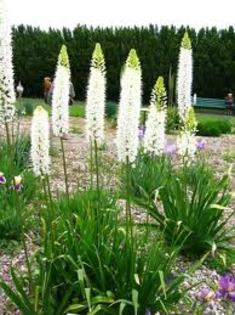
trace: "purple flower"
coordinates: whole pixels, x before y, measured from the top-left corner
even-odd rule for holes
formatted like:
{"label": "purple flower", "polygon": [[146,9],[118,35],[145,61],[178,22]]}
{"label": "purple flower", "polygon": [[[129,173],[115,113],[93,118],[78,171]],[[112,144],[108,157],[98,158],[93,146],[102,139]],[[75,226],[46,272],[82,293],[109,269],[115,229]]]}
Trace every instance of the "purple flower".
{"label": "purple flower", "polygon": [[170,155],[174,155],[177,151],[177,147],[176,144],[170,144],[166,146],[165,153]]}
{"label": "purple flower", "polygon": [[151,313],[147,308],[144,315],[151,315]]}
{"label": "purple flower", "polygon": [[206,141],[202,139],[201,139],[199,140],[198,140],[196,145],[198,150],[202,150],[205,149],[206,143]]}
{"label": "purple flower", "polygon": [[235,276],[233,275],[227,274],[225,275],[220,277],[219,282],[219,289],[217,293],[217,297],[221,298],[225,298],[235,302]]}
{"label": "purple flower", "polygon": [[0,172],[0,185],[4,185],[6,183],[6,179],[3,173]]}
{"label": "purple flower", "polygon": [[213,299],[215,296],[214,292],[209,288],[207,287],[203,287],[199,293],[197,294],[197,298],[202,301],[207,302]]}
{"label": "purple flower", "polygon": [[18,192],[20,192],[23,188],[22,181],[22,177],[20,176],[15,176],[13,180],[12,181],[12,186],[11,184],[10,188],[17,191]]}
{"label": "purple flower", "polygon": [[23,189],[23,185],[21,184],[17,185],[13,185],[15,186],[13,188],[18,192],[19,192]]}

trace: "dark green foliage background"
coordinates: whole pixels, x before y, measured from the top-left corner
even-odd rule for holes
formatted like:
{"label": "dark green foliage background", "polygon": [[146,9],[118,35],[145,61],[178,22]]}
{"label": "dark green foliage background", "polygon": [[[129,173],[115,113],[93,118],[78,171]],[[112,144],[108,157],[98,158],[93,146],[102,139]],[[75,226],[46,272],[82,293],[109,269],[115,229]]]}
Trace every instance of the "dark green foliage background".
{"label": "dark green foliage background", "polygon": [[[60,48],[63,43],[67,45],[71,62],[72,76],[77,98],[81,100],[85,100],[90,58],[96,42],[100,42],[105,54],[107,68],[108,90],[107,100],[117,101],[119,97],[119,91],[120,71],[130,49],[135,47],[141,61],[143,70],[143,93],[145,104],[149,101],[150,92],[157,77],[162,74],[167,81],[170,65],[176,74],[179,50],[180,44],[185,28],[165,27],[158,28],[157,26],[127,28],[123,27],[117,28],[90,28],[79,25],[72,31],[65,28],[61,30],[50,29],[46,31],[31,27],[22,25],[13,29],[13,37],[14,59],[16,82],[21,80],[25,88],[24,95],[34,97],[42,96],[42,81],[45,76],[54,74],[57,58]],[[226,30],[208,29],[202,29],[197,32],[193,29],[188,29],[192,42],[194,54],[194,92],[203,97],[222,97],[230,90],[235,91],[235,34],[233,26]]]}

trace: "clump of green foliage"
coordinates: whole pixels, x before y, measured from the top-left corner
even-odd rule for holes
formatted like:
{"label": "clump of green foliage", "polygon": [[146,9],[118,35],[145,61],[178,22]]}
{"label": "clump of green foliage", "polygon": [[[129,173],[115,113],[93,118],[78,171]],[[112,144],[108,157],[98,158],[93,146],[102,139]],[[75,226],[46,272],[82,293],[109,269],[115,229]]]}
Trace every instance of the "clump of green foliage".
{"label": "clump of green foliage", "polygon": [[199,119],[199,120],[197,128],[197,134],[201,136],[208,136],[217,137],[223,134],[226,134],[231,133],[232,127],[230,120],[223,118],[203,117]]}
{"label": "clump of green foliage", "polygon": [[32,116],[33,115],[34,107],[32,103],[30,102],[23,102],[22,107],[23,105],[23,110],[25,113],[25,115],[30,116]]}
{"label": "clump of green foliage", "polygon": [[[165,185],[168,180],[172,175],[171,171],[172,169],[171,161],[169,157],[164,155],[162,156],[150,156],[142,152],[140,152],[137,157],[135,164],[130,170],[130,191],[132,198],[136,199],[140,199],[144,196],[150,198],[154,198],[157,190],[161,187]],[[125,173],[125,169],[121,174],[122,192],[125,188],[125,180],[126,182]]]}
{"label": "clump of green foliage", "polygon": [[[226,226],[228,221],[234,213],[232,210],[229,215],[224,215],[224,211],[228,206],[231,198],[230,191],[230,182],[229,175],[224,175],[221,179],[215,178],[213,171],[203,163],[198,163],[184,167],[178,170],[171,169],[171,176],[164,176],[158,169],[154,169],[156,177],[155,184],[151,186],[155,189],[149,190],[145,180],[148,176],[152,161],[148,165],[143,161],[140,162],[145,166],[139,166],[140,169],[144,170],[141,176],[135,176],[132,182],[132,187],[133,200],[141,206],[146,208],[148,213],[155,219],[156,224],[163,232],[167,243],[172,245],[179,246],[182,252],[187,255],[195,256],[199,256],[209,252],[213,254],[217,253],[220,255],[229,255],[233,254],[233,247],[230,240],[235,238],[235,232],[233,227],[229,228]],[[136,198],[136,193],[138,187],[138,198]],[[153,198],[153,190],[156,193]],[[151,178],[155,178],[153,174]]]}
{"label": "clump of green foliage", "polygon": [[168,107],[167,110],[167,122],[166,129],[168,133],[169,133],[175,130],[178,130],[180,126],[180,120],[178,112],[178,108],[176,107]]}
{"label": "clump of green foliage", "polygon": [[[30,161],[29,157],[30,153],[30,140],[28,136],[18,135],[11,146],[11,158],[9,158],[9,145],[4,141],[0,141],[0,171],[6,179],[6,183],[0,185],[0,240],[7,239],[14,239],[19,240],[21,236],[21,229],[29,210],[29,204],[32,203],[33,197],[37,189],[37,182],[31,171],[29,169]],[[22,188],[19,192],[15,191],[14,186],[13,178],[20,175],[22,178]]]}
{"label": "clump of green foliage", "polygon": [[184,275],[172,276],[172,270],[176,256],[176,251],[167,251],[162,242],[162,238],[153,241],[152,235],[144,228],[133,230],[133,238],[126,234],[125,229],[120,221],[120,215],[115,197],[112,193],[102,190],[90,190],[82,192],[78,192],[70,199],[69,206],[67,198],[63,198],[53,204],[54,210],[49,221],[48,218],[48,210],[43,211],[44,225],[42,247],[36,255],[35,270],[32,283],[33,295],[26,294],[23,277],[12,271],[13,279],[17,287],[17,292],[1,282],[1,286],[24,314],[42,314],[53,315],[56,308],[57,314],[63,314],[72,312],[78,314],[121,314],[125,315],[132,314],[143,315],[148,308],[153,312],[160,311],[166,313],[173,309],[183,294],[179,289],[179,284],[184,280]]}

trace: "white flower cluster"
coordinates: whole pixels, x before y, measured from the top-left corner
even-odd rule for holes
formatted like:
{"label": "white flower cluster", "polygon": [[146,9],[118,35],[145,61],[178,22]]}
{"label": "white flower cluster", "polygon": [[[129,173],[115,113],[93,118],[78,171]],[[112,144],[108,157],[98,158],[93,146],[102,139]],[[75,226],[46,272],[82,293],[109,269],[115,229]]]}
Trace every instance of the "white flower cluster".
{"label": "white flower cluster", "polygon": [[192,88],[193,72],[193,67],[192,54],[191,43],[187,33],[185,33],[180,50],[178,66],[177,90],[177,101],[178,105],[179,115],[183,123],[185,121],[187,113],[190,107],[192,102],[191,97]]}
{"label": "white flower cluster", "polygon": [[49,139],[49,120],[47,111],[40,106],[35,109],[32,121],[31,132],[31,158],[33,166],[33,171],[36,176],[40,176],[49,175],[50,171],[50,163],[49,146],[50,148]]}
{"label": "white flower cluster", "polygon": [[0,0],[0,117],[2,121],[9,122],[14,118],[15,110],[14,101],[15,103],[14,79],[14,75],[12,59],[12,45],[11,26],[9,22],[8,16],[8,12],[5,0]]}
{"label": "white flower cluster", "polygon": [[185,160],[185,162],[190,162],[194,160],[195,155],[197,148],[197,144],[195,134],[190,131],[183,131],[177,139],[177,142],[178,154],[184,158]]}
{"label": "white flower cluster", "polygon": [[128,159],[130,163],[134,162],[138,152],[139,139],[138,138],[138,128],[140,115],[141,101],[141,69],[138,57],[137,56],[136,52],[133,48],[129,53],[121,78],[121,90],[118,119],[117,142],[118,159],[125,164]]}
{"label": "white flower cluster", "polygon": [[153,89],[150,102],[150,109],[148,117],[146,124],[146,131],[144,139],[144,151],[150,154],[158,156],[163,154],[166,140],[165,139],[166,114],[166,92],[163,78],[159,77]]}
{"label": "white flower cluster", "polygon": [[162,154],[163,154],[165,146],[165,134],[166,116],[166,112],[164,111],[157,111],[155,104],[151,104],[148,119],[146,123],[146,131],[144,139],[144,151],[151,154],[158,156]]}
{"label": "white flower cluster", "polygon": [[98,144],[102,144],[104,140],[104,126],[105,108],[106,90],[106,86],[105,63],[103,53],[100,44],[96,44],[95,51],[94,49],[91,65],[88,87],[87,93],[86,116],[86,125],[87,135],[88,141],[92,142],[97,141]]}
{"label": "white flower cluster", "polygon": [[70,72],[69,61],[66,46],[63,45],[60,52],[54,81],[53,84],[52,107],[52,127],[54,135],[62,137],[63,135],[68,133],[69,129],[69,102],[70,80]]}
{"label": "white flower cluster", "polygon": [[191,42],[187,32],[183,36],[180,52],[179,58],[178,73],[177,90],[178,106],[179,115],[181,120],[182,127],[182,131],[177,140],[178,148],[178,154],[183,157],[184,161],[190,162],[194,159],[196,151],[196,140],[195,136],[197,123],[192,104],[191,94],[192,90],[193,70],[192,50],[191,46]]}

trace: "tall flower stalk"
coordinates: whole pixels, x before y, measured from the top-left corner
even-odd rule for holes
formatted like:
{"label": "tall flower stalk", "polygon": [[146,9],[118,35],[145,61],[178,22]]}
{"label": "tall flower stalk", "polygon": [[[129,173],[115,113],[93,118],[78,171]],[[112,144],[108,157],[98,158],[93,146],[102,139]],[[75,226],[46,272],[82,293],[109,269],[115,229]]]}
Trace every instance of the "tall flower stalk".
{"label": "tall flower stalk", "polygon": [[100,215],[99,211],[100,205],[100,187],[99,164],[99,149],[98,151],[99,146],[103,144],[104,140],[104,124],[105,110],[106,88],[106,72],[105,61],[101,45],[97,43],[93,52],[90,69],[90,73],[87,92],[86,117],[86,132],[87,138],[90,144],[90,161],[91,185],[93,185],[93,164],[95,167],[96,179],[96,183],[98,198],[97,219],[98,243],[100,238],[99,236],[100,228]]}
{"label": "tall flower stalk", "polygon": [[[6,128],[9,128],[8,125],[13,120],[15,113],[15,108],[14,104],[15,102],[14,79],[13,63],[12,61],[13,57],[12,48],[12,43],[11,26],[9,22],[8,13],[6,4],[6,0],[1,0],[0,3],[0,117],[2,121],[6,124]],[[6,129],[7,135],[10,140],[10,132]]]}
{"label": "tall flower stalk", "polygon": [[35,175],[41,177],[49,175],[50,171],[50,166],[49,143],[49,122],[48,113],[42,106],[38,106],[35,110],[33,116],[31,130],[31,158],[33,166],[33,171]]}
{"label": "tall flower stalk", "polygon": [[124,163],[128,160],[129,163],[133,163],[135,161],[138,151],[139,142],[138,135],[138,128],[140,116],[141,100],[141,68],[139,60],[135,50],[132,48],[124,66],[124,69],[121,76],[121,91],[119,109],[117,125],[118,126],[117,135],[117,144],[118,158],[120,162]]}
{"label": "tall flower stalk", "polygon": [[197,127],[197,123],[193,107],[191,107],[188,111],[185,121],[179,136],[178,135],[177,142],[178,154],[183,158],[183,162],[187,163],[191,163],[194,160],[197,149],[197,143],[195,135],[196,135]]}
{"label": "tall flower stalk", "polygon": [[98,158],[98,148],[104,141],[104,123],[105,111],[106,89],[106,72],[105,61],[102,49],[99,43],[97,43],[93,52],[90,69],[90,73],[87,92],[86,117],[86,132],[87,138],[90,144],[91,156],[90,155],[91,171],[91,177],[92,179],[93,168],[93,164],[95,164],[96,172],[96,180],[98,190],[99,188],[99,181]]}
{"label": "tall flower stalk", "polygon": [[158,156],[163,154],[165,146],[165,138],[166,116],[166,112],[167,98],[165,86],[163,77],[159,77],[152,91],[150,102],[150,108],[148,118],[146,124],[146,131],[144,139],[144,151],[151,155]]}
{"label": "tall flower stalk", "polygon": [[88,140],[94,143],[95,141],[99,144],[102,144],[104,140],[104,122],[105,110],[106,88],[106,74],[105,61],[102,49],[99,43],[97,43],[93,52],[91,63],[89,80],[88,85],[87,93],[86,116],[86,126],[87,136]]}
{"label": "tall flower stalk", "polygon": [[[42,106],[38,106],[34,111],[31,128],[31,158],[33,169],[34,174],[42,179],[44,188],[45,198],[49,211],[46,212],[49,218],[47,223],[49,227],[52,221],[51,217],[52,205],[52,200],[51,193],[48,176],[50,172],[49,138],[49,122],[48,113]],[[25,253],[27,266],[28,266],[29,282],[31,285],[32,281],[32,274],[31,267],[29,261],[27,247],[23,231],[23,242]],[[49,193],[50,201],[50,208],[49,205],[47,194],[47,188]],[[17,184],[15,178],[14,182],[15,186]]]}
{"label": "tall flower stalk", "polygon": [[66,46],[63,45],[60,52],[58,59],[57,67],[53,84],[52,107],[52,126],[53,134],[60,137],[60,140],[63,158],[63,163],[65,183],[66,193],[69,200],[69,190],[67,170],[65,154],[63,139],[64,135],[68,134],[69,128],[69,101],[70,79],[70,68],[69,59]]}
{"label": "tall flower stalk", "polygon": [[192,96],[191,98],[192,91],[193,71],[193,67],[192,50],[191,41],[187,32],[186,32],[183,37],[181,46],[180,50],[178,72],[177,89],[177,93],[178,109],[181,122],[181,131],[179,136],[177,140],[178,150],[178,154],[183,157],[183,162],[190,162],[194,159],[196,151],[196,141],[195,137],[197,125],[196,119],[192,105]]}
{"label": "tall flower stalk", "polygon": [[7,142],[8,146],[8,157],[10,161],[10,173],[13,179],[15,168],[13,158],[13,132],[11,134],[11,129],[13,130],[13,121],[15,114],[15,108],[14,103],[15,103],[14,80],[14,75],[12,57],[12,43],[11,26],[9,20],[7,7],[7,3],[5,0],[1,0],[0,3],[0,121],[1,125],[5,127],[6,137]]}
{"label": "tall flower stalk", "polygon": [[45,197],[47,200],[47,189],[50,201],[50,207],[52,211],[52,199],[50,185],[49,181],[50,167],[51,161],[49,151],[50,147],[49,134],[49,122],[48,113],[42,106],[38,106],[35,110],[33,116],[31,130],[31,158],[33,167],[33,171],[36,176],[41,178],[43,182],[44,186]]}
{"label": "tall flower stalk", "polygon": [[179,57],[178,66],[177,89],[177,100],[179,115],[182,122],[184,123],[189,109],[191,106],[192,101],[191,98],[192,89],[193,73],[193,67],[192,50],[191,41],[187,32],[185,32],[182,40]]}
{"label": "tall flower stalk", "polygon": [[118,157],[119,161],[125,165],[126,177],[126,237],[128,238],[130,233],[131,242],[133,247],[133,229],[130,200],[130,167],[135,161],[138,151],[139,140],[138,137],[138,128],[140,115],[141,101],[141,68],[139,59],[135,50],[131,49],[125,64],[124,69],[121,75],[121,91],[119,109],[118,117],[117,144]]}

